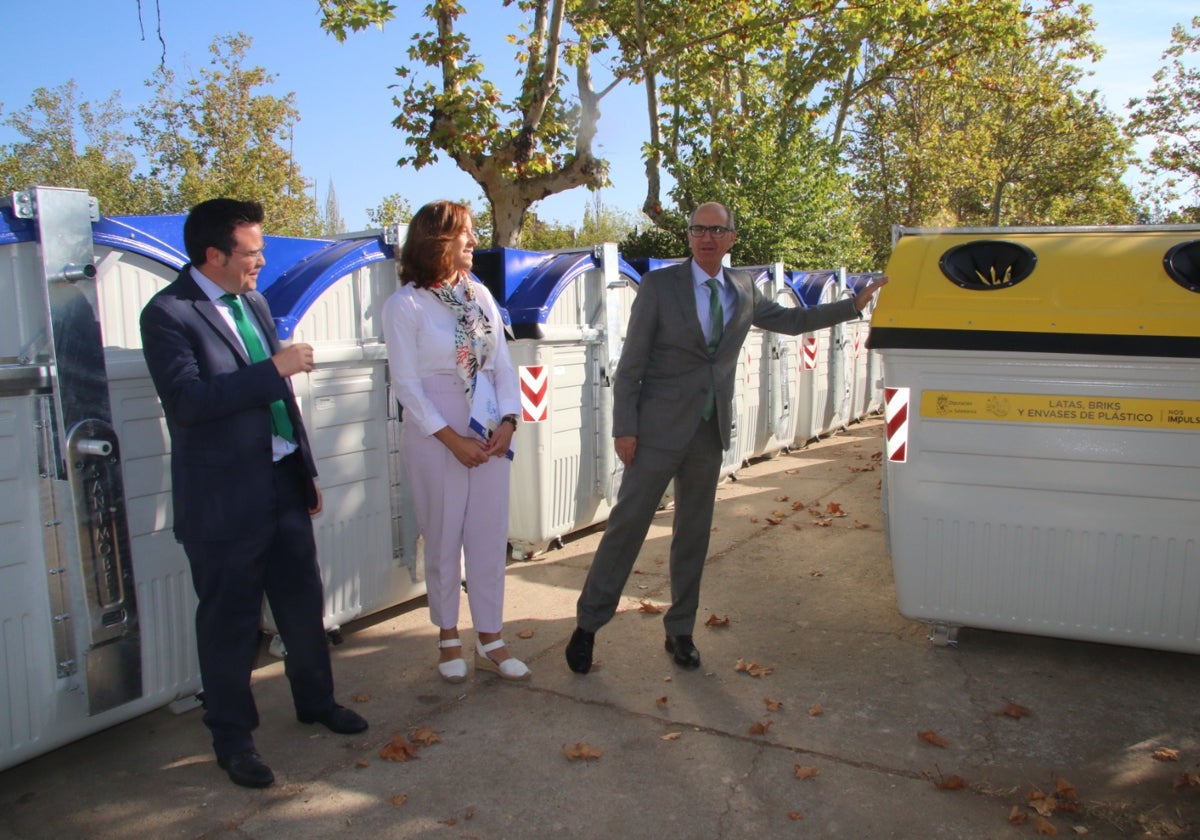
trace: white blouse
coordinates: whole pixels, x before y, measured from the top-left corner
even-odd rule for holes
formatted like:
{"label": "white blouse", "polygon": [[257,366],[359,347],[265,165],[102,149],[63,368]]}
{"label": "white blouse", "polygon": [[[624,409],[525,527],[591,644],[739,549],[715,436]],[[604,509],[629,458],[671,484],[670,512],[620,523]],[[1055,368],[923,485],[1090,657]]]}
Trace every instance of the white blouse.
{"label": "white blouse", "polygon": [[[404,422],[413,422],[424,435],[431,435],[449,424],[426,396],[422,387],[423,377],[446,374],[457,376],[455,334],[457,315],[430,291],[410,284],[402,286],[388,298],[383,307],[383,326],[393,390],[404,409]],[[518,379],[508,350],[502,317],[493,296],[480,282],[472,281],[476,300],[490,324],[492,350],[485,361],[482,370],[492,375],[501,415],[521,413]]]}

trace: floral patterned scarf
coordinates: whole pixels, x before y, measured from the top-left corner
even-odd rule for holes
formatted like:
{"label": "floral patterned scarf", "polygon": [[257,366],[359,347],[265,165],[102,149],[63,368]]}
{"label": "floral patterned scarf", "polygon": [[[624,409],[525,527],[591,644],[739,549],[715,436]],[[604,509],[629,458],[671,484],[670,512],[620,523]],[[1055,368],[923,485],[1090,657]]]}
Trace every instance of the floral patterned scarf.
{"label": "floral patterned scarf", "polygon": [[464,276],[457,284],[429,287],[429,291],[450,308],[457,317],[455,333],[457,373],[464,383],[464,389],[469,402],[473,397],[477,372],[484,366],[489,354],[492,328],[476,299],[472,281]]}

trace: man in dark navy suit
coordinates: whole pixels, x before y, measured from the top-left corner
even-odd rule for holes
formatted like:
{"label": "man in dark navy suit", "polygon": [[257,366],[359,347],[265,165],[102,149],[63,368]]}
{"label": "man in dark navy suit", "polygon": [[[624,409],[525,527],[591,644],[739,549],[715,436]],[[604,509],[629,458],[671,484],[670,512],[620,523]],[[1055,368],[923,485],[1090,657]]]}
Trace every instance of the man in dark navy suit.
{"label": "man in dark navy suit", "polygon": [[196,634],[208,727],[219,764],[237,785],[266,788],[275,778],[255,749],[252,734],[259,721],[249,682],[257,656],[262,603],[265,594],[287,651],[285,669],[299,722],[320,723],[341,735],[362,732],[368,724],[360,715],[335,703],[327,639],[323,625],[323,591],[311,518],[322,509],[314,460],[290,384],[290,377],[313,369],[313,348],[304,343],[281,347],[265,298],[254,289],[265,261],[260,204],[218,197],[193,207],[184,224],[184,240],[190,264],[142,310],[140,323],[145,357],[165,414],[172,445],[172,487],[175,537],[184,545],[197,595]]}

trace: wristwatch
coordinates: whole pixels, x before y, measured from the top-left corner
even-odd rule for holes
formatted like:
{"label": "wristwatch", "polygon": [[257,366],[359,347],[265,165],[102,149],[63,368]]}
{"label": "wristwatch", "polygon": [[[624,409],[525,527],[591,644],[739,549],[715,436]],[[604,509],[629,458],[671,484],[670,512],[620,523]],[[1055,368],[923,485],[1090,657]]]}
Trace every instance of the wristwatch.
{"label": "wristwatch", "polygon": [[518,417],[514,414],[508,414],[503,416],[500,420],[501,424],[505,422],[510,423],[515,431],[518,426]]}

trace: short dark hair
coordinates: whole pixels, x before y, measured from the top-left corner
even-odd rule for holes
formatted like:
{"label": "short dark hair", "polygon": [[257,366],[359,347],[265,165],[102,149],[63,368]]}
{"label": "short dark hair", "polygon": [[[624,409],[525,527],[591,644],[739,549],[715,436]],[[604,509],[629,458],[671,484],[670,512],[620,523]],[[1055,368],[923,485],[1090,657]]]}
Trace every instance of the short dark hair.
{"label": "short dark hair", "polygon": [[199,203],[192,208],[184,222],[183,233],[185,249],[190,262],[197,267],[205,264],[207,248],[213,247],[229,255],[235,246],[234,231],[237,226],[252,224],[261,224],[265,216],[261,204],[255,201],[244,201],[228,198],[215,198]]}
{"label": "short dark hair", "polygon": [[453,272],[454,256],[452,252],[453,240],[472,223],[470,209],[465,205],[450,201],[441,200],[429,203],[420,208],[409,223],[405,241],[400,251],[398,273],[402,285],[413,284],[420,288],[426,288],[449,278]]}

